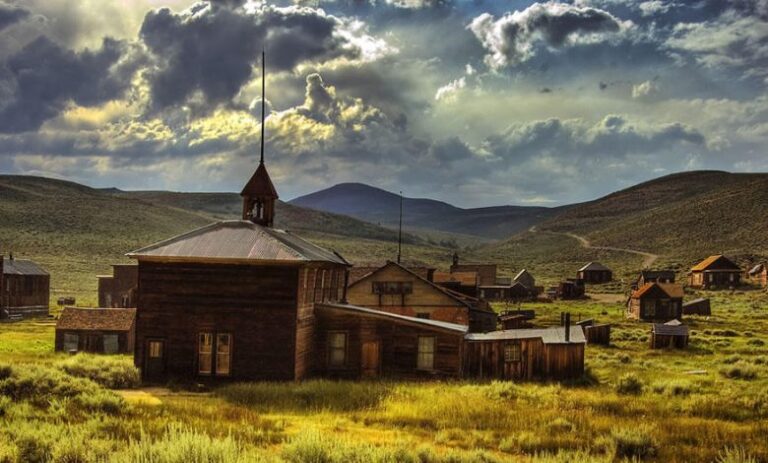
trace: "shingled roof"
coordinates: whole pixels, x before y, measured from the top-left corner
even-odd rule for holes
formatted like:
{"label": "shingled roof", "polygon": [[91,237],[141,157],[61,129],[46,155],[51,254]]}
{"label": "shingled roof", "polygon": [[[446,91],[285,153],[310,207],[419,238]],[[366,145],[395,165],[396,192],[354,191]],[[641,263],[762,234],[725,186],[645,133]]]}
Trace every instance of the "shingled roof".
{"label": "shingled roof", "polygon": [[56,327],[59,330],[83,330],[106,331],[130,331],[134,323],[136,315],[136,309],[132,308],[123,309],[111,308],[85,308],[65,307],[59,317]]}
{"label": "shingled roof", "polygon": [[49,275],[46,271],[35,262],[28,260],[8,259],[4,259],[2,268],[3,274],[10,275]]}
{"label": "shingled roof", "polygon": [[338,254],[320,247],[286,231],[265,227],[246,220],[228,220],[214,223],[131,252],[127,256],[139,259],[165,258],[189,261],[223,260],[263,262],[329,262],[348,265],[347,261]]}

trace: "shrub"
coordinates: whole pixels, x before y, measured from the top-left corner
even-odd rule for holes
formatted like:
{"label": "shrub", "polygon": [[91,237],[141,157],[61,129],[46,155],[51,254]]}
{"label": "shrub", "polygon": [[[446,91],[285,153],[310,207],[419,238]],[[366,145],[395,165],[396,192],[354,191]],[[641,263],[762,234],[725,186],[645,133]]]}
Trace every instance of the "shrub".
{"label": "shrub", "polygon": [[125,400],[121,397],[109,391],[101,390],[94,393],[85,395],[80,395],[74,399],[74,403],[80,408],[87,411],[104,413],[108,415],[117,415],[123,412],[127,406]]}
{"label": "shrub", "polygon": [[755,338],[747,341],[747,345],[754,346],[759,346],[757,347],[763,346],[765,345],[765,341],[759,338]]}
{"label": "shrub", "polygon": [[162,437],[154,440],[144,434],[140,439],[130,441],[127,449],[119,454],[113,459],[113,463],[242,463],[258,461],[255,455],[247,455],[241,447],[232,437],[216,438],[171,425]]}
{"label": "shrub", "polygon": [[619,356],[619,359],[620,363],[624,364],[628,364],[631,363],[632,357],[626,354],[623,354]]}
{"label": "shrub", "polygon": [[632,428],[613,429],[611,435],[615,449],[615,456],[620,459],[624,458],[631,459],[644,459],[653,457],[657,454],[658,445],[649,428],[644,426],[640,426]]}
{"label": "shrub", "polygon": [[3,380],[11,376],[13,370],[11,366],[6,364],[0,364],[0,380]]}
{"label": "shrub", "polygon": [[89,380],[72,377],[58,370],[38,365],[24,365],[14,368],[11,375],[0,381],[0,395],[5,395],[16,401],[27,400],[39,406],[47,406],[50,401],[55,399],[72,398],[81,395],[92,394],[99,390],[98,385]]}
{"label": "shrub", "polygon": [[558,417],[551,421],[548,425],[549,430],[554,433],[565,432],[570,432],[575,429],[575,425],[566,419],[561,417]]}
{"label": "shrub", "polygon": [[750,380],[755,379],[758,375],[757,369],[750,365],[743,362],[740,362],[720,370],[721,375],[727,378],[734,379],[739,379]]}
{"label": "shrub", "polygon": [[58,366],[64,371],[72,376],[89,379],[105,387],[114,389],[129,388],[134,388],[140,385],[140,375],[138,370],[133,364],[130,358],[125,356],[101,356],[81,353],[59,362]]}
{"label": "shrub", "polygon": [[741,361],[741,357],[738,355],[732,355],[723,359],[723,363],[728,364],[733,364],[738,362]]}
{"label": "shrub", "polygon": [[18,449],[15,445],[10,442],[7,442],[3,440],[0,440],[0,463],[15,463],[19,460]]}
{"label": "shrub", "polygon": [[660,394],[666,394],[672,396],[689,396],[696,388],[690,382],[682,380],[671,380],[671,381],[655,383],[652,387],[653,391]]}
{"label": "shrub", "polygon": [[5,417],[8,412],[10,409],[12,403],[10,398],[4,396],[0,396],[0,418]]}
{"label": "shrub", "polygon": [[719,453],[716,463],[758,463],[758,460],[750,455],[742,448],[727,448]]}
{"label": "shrub", "polygon": [[642,393],[643,385],[639,378],[635,374],[629,373],[622,376],[619,380],[616,386],[616,391],[620,394],[631,394],[636,395]]}

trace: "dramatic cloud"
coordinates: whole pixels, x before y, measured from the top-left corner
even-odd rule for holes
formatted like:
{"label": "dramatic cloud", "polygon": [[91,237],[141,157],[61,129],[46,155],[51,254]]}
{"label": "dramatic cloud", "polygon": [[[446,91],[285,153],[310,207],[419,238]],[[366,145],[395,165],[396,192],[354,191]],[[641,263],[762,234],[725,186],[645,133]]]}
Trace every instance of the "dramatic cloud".
{"label": "dramatic cloud", "polygon": [[136,63],[122,61],[128,47],[125,43],[106,38],[101,48],[95,51],[87,50],[77,53],[64,49],[45,37],[40,37],[9,58],[5,64],[5,76],[0,86],[13,89],[11,98],[0,102],[0,132],[17,132],[38,129],[44,121],[55,116],[71,102],[83,106],[92,106],[122,96],[129,85]]}
{"label": "dramatic cloud", "polygon": [[619,31],[623,26],[622,22],[607,11],[589,7],[581,7],[553,2],[535,3],[524,10],[506,14],[498,19],[487,13],[477,16],[468,27],[490,53],[486,57],[487,64],[496,69],[506,66],[513,65],[529,59],[535,54],[537,44],[542,44],[552,48],[559,48],[573,43],[599,40],[602,35]]}
{"label": "dramatic cloud", "polygon": [[357,59],[371,59],[386,51],[386,44],[367,35],[361,23],[337,18],[326,14],[321,10],[297,6],[285,7],[264,6],[256,9],[231,8],[218,2],[214,4],[199,3],[183,13],[175,13],[166,8],[150,12],[146,17],[140,32],[141,38],[155,58],[153,66],[149,74],[153,105],[158,108],[184,104],[198,93],[207,104],[228,103],[253,76],[255,66],[263,48],[269,51],[269,68],[285,72],[306,61],[324,61],[338,58]]}
{"label": "dramatic cloud", "polygon": [[29,16],[30,12],[26,9],[11,5],[0,3],[0,31],[11,25],[12,25]]}

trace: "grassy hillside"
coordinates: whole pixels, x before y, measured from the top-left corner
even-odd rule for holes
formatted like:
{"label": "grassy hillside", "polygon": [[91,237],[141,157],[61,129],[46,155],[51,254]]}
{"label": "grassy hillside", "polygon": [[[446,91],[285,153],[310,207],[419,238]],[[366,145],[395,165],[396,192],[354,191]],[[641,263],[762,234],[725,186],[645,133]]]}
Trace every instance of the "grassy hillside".
{"label": "grassy hillside", "polygon": [[[96,304],[96,275],[111,272],[110,264],[129,261],[123,256],[126,252],[224,218],[239,218],[239,196],[226,194],[187,194],[154,192],[128,193],[94,189],[70,182],[36,177],[14,176],[0,176],[0,252],[12,252],[19,258],[28,258],[40,262],[52,275],[52,300],[68,294],[76,296],[80,305]],[[277,226],[299,231],[303,235],[320,234],[323,245],[345,252],[346,257],[353,261],[371,261],[370,247],[383,250],[373,256],[394,258],[396,233],[390,230],[347,217],[280,204],[277,213]],[[450,253],[446,249],[438,250],[415,236],[405,235],[413,254]],[[354,245],[364,239],[370,246]]]}

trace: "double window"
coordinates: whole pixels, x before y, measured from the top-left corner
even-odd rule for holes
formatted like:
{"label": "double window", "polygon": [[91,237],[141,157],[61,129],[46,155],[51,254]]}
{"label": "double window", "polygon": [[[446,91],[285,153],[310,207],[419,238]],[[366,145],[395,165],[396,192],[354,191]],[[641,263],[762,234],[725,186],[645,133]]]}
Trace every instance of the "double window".
{"label": "double window", "polygon": [[397,295],[404,294],[412,294],[413,290],[413,285],[411,281],[397,282],[377,281],[372,283],[372,293],[382,295],[393,294]]}
{"label": "double window", "polygon": [[506,344],[504,347],[504,360],[506,363],[521,362],[521,346],[518,344]]}
{"label": "double window", "polygon": [[435,337],[431,336],[418,336],[417,370],[434,370],[435,344]]}
{"label": "double window", "polygon": [[208,376],[212,375],[219,376],[229,376],[231,371],[232,336],[228,333],[200,332],[198,340],[198,374]]}
{"label": "double window", "polygon": [[347,361],[347,333],[343,332],[329,332],[328,337],[328,358],[329,366],[337,368],[344,367]]}

